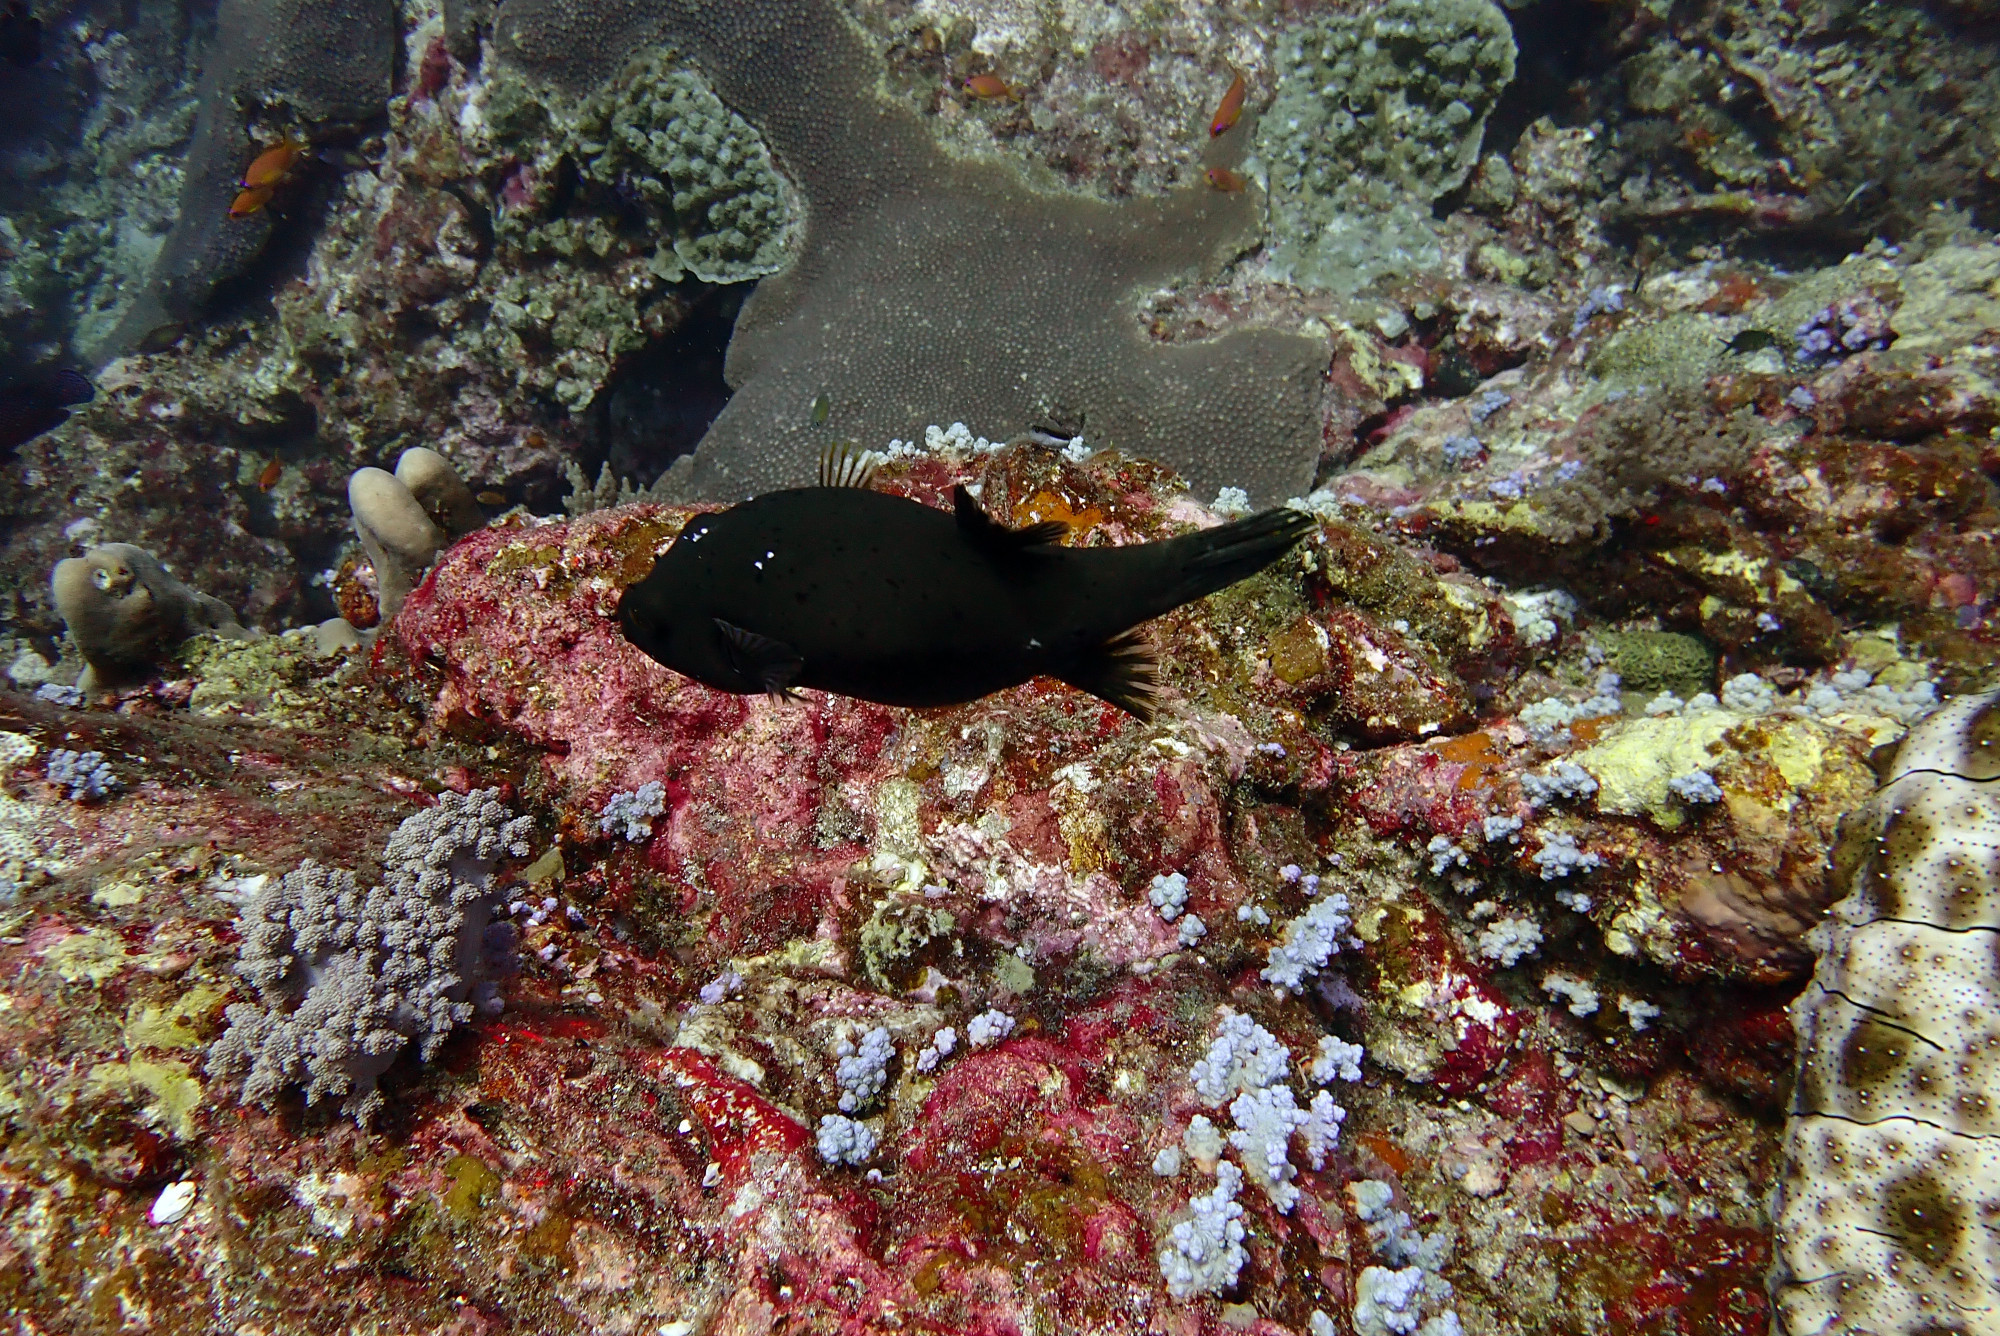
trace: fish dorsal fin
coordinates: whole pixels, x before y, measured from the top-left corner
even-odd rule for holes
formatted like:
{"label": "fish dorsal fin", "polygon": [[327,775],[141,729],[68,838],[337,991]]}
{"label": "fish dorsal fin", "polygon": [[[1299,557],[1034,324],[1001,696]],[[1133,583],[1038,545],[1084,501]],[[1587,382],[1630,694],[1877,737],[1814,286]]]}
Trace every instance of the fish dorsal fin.
{"label": "fish dorsal fin", "polygon": [[731,667],[757,684],[773,699],[798,699],[791,686],[804,667],[802,658],[788,645],[778,640],[745,630],[717,617],[713,622],[722,636]]}
{"label": "fish dorsal fin", "polygon": [[836,441],[829,444],[822,453],[819,464],[818,483],[821,487],[866,489],[870,486],[880,461],[872,452],[859,449],[853,442]]}
{"label": "fish dorsal fin", "polygon": [[1117,634],[1085,654],[1081,660],[1057,676],[1067,683],[1111,703],[1144,722],[1151,722],[1157,713],[1161,686],[1161,674],[1157,647],[1145,625]]}
{"label": "fish dorsal fin", "polygon": [[1068,531],[1068,526],[1060,521],[1051,521],[1015,529],[1009,528],[990,517],[963,484],[954,486],[954,510],[960,534],[976,546],[993,552],[1014,552],[1050,546]]}

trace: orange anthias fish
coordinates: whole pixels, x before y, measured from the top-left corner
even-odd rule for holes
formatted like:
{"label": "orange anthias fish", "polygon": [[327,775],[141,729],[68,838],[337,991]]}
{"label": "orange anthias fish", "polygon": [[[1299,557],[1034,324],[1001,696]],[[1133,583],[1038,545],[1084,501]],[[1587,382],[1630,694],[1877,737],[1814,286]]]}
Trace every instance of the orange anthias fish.
{"label": "orange anthias fish", "polygon": [[1235,126],[1241,117],[1246,91],[1245,81],[1241,73],[1237,72],[1217,108],[1210,125],[1211,137],[1220,136]]}
{"label": "orange anthias fish", "polygon": [[298,164],[308,154],[308,144],[288,135],[284,140],[260,153],[247,167],[239,183],[246,190],[276,187],[289,179]]}
{"label": "orange anthias fish", "polygon": [[282,468],[280,460],[274,457],[265,466],[261,472],[258,481],[259,491],[267,493],[277,484],[282,474]]}
{"label": "orange anthias fish", "polygon": [[263,209],[278,188],[289,180],[299,165],[309,154],[309,144],[288,135],[284,140],[258,154],[246,168],[239,182],[240,190],[232,202],[229,213],[232,218],[247,218]]}
{"label": "orange anthias fish", "polygon": [[1247,178],[1240,173],[1228,168],[1219,166],[1206,169],[1205,176],[1209,184],[1217,190],[1232,193],[1242,191],[1247,186]]}
{"label": "orange anthias fish", "polygon": [[1003,79],[990,73],[982,73],[966,79],[962,85],[964,90],[972,96],[984,100],[1016,97],[1016,90]]}

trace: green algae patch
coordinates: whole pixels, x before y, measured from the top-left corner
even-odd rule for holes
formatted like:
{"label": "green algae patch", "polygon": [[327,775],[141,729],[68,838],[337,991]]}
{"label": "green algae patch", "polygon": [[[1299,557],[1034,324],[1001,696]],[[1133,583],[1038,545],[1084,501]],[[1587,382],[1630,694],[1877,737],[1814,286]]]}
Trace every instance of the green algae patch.
{"label": "green algae patch", "polygon": [[1590,374],[1609,381],[1650,385],[1699,384],[1723,357],[1727,326],[1712,317],[1680,312],[1664,319],[1627,328],[1607,339],[1589,362]]}
{"label": "green algae patch", "polygon": [[552,572],[560,568],[562,553],[560,547],[548,544],[509,543],[493,554],[485,568],[488,575],[497,579],[525,572]]}
{"label": "green algae patch", "polygon": [[206,985],[198,985],[167,1007],[136,1004],[129,1010],[124,1025],[125,1044],[134,1051],[147,1048],[168,1049],[194,1048],[201,1045],[224,1000],[224,992]]}
{"label": "green algae patch", "polygon": [[1511,502],[1504,506],[1493,501],[1444,498],[1431,503],[1428,508],[1439,523],[1461,525],[1475,533],[1508,532],[1543,538],[1549,536],[1551,530],[1547,519],[1539,509],[1525,499]]}
{"label": "green algae patch", "polygon": [[118,934],[102,929],[94,929],[88,932],[71,935],[53,944],[43,952],[43,961],[63,979],[71,983],[88,982],[94,985],[101,984],[124,969],[128,960],[125,944]]}
{"label": "green algae patch", "polygon": [[205,1089],[185,1064],[172,1060],[153,1061],[134,1057],[130,1062],[97,1064],[86,1076],[86,1089],[91,1093],[131,1099],[144,1105],[148,1112],[179,1139],[186,1140],[194,1134],[193,1113],[204,1101]]}
{"label": "green algae patch", "polygon": [[522,880],[528,884],[538,886],[544,883],[560,885],[565,875],[565,866],[559,848],[552,846],[548,851],[528,865],[521,873]]}
{"label": "green algae patch", "polygon": [[1744,716],[1728,710],[1707,710],[1690,714],[1633,720],[1616,729],[1609,737],[1571,758],[1598,781],[1597,805],[1601,812],[1629,815],[1649,814],[1663,826],[1677,827],[1685,818],[1669,787],[1670,781],[1695,770],[1709,770],[1727,750],[1725,735],[1746,720]]}
{"label": "green algae patch", "polygon": [[438,1200],[454,1218],[462,1222],[468,1222],[478,1217],[492,1198],[497,1195],[502,1180],[498,1173],[476,1157],[462,1154],[453,1157],[445,1166],[444,1173],[448,1186]]}
{"label": "green algae patch", "polygon": [[1610,666],[1619,673],[1625,690],[1648,697],[1667,690],[1684,699],[1713,689],[1716,661],[1714,651],[1700,638],[1675,632],[1639,631],[1635,632],[1601,632],[1596,636],[1606,650]]}
{"label": "green algae patch", "polygon": [[858,947],[863,973],[875,987],[885,992],[896,992],[916,984],[928,948],[933,941],[948,937],[957,926],[953,914],[900,896],[889,896],[878,902],[870,919],[860,930]]}
{"label": "green algae patch", "polygon": [[995,962],[991,972],[995,987],[1002,995],[1025,996],[1033,991],[1036,983],[1036,972],[1027,962],[1010,953],[1001,953]]}
{"label": "green algae patch", "polygon": [[93,892],[91,897],[92,903],[109,908],[124,908],[136,904],[144,898],[147,888],[136,880],[120,879],[101,883]]}

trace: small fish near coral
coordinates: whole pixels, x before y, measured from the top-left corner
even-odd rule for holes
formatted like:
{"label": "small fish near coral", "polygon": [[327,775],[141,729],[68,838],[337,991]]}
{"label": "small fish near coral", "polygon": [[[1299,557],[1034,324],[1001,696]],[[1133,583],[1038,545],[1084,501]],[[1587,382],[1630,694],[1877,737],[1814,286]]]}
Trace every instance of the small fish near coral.
{"label": "small fish near coral", "polygon": [[0,452],[9,452],[64,423],[74,407],[93,400],[95,392],[90,380],[80,372],[69,368],[34,373],[0,386]]}
{"label": "small fish near coral", "polygon": [[238,184],[239,190],[229,209],[230,216],[236,218],[246,217],[261,211],[270,201],[278,189],[290,181],[301,163],[310,156],[310,145],[288,135],[285,140],[260,152],[246,168]]}
{"label": "small fish near coral", "polygon": [[1730,354],[1741,354],[1758,351],[1776,346],[1778,342],[1776,335],[1769,331],[1753,328],[1749,328],[1738,332],[1729,339],[1722,341],[1725,348]]}
{"label": "small fish near coral", "polygon": [[1219,104],[1211,120],[1209,131],[1211,137],[1217,137],[1227,132],[1237,124],[1242,114],[1247,86],[1242,74],[1237,72]]}
{"label": "small fish near coral", "polygon": [[1216,166],[1208,168],[1205,173],[1205,178],[1210,186],[1226,193],[1235,193],[1244,190],[1248,183],[1247,178],[1241,173],[1225,167]]}
{"label": "small fish near coral", "polygon": [[1066,528],[1059,520],[1012,530],[990,518],[965,486],[956,487],[952,513],[868,489],[873,467],[837,447],[822,457],[819,486],[768,493],[723,511],[695,517],[645,578],[625,591],[616,614],[626,637],[649,657],[708,686],[735,693],[789,696],[796,688],[815,688],[895,706],[928,707],[963,703],[1044,676],[1056,678],[1147,720],[1157,707],[1158,665],[1142,624],[1264,570],[1316,527],[1312,517],[1282,508],[1172,540],[1079,550],[1055,544]]}
{"label": "small fish near coral", "polygon": [[1018,90],[999,77],[989,73],[982,73],[966,79],[962,85],[963,89],[969,96],[981,100],[1018,99]]}

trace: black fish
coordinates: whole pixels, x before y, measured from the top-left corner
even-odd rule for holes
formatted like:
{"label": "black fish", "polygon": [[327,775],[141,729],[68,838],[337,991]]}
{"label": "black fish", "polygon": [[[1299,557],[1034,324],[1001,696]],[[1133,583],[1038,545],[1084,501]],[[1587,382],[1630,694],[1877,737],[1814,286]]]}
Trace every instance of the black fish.
{"label": "black fish", "polygon": [[59,426],[70,417],[70,407],[94,399],[94,389],[88,378],[76,370],[66,368],[35,374],[0,386],[0,452],[10,452],[36,437]]}
{"label": "black fish", "polygon": [[26,68],[33,65],[40,59],[42,51],[42,22],[30,12],[23,0],[6,0],[4,6],[0,6],[0,58],[16,68]]}
{"label": "black fish", "polygon": [[1282,509],[1172,540],[1118,547],[1073,549],[1055,546],[1061,522],[1011,530],[989,518],[963,486],[955,489],[955,514],[866,489],[869,473],[852,456],[830,453],[818,486],[765,494],[724,511],[694,518],[644,579],[625,591],[617,613],[626,638],[658,662],[719,690],[789,696],[794,688],[815,688],[897,706],[924,707],[963,703],[1046,674],[1150,720],[1158,688],[1157,662],[1140,624],[1263,570],[1316,526],[1312,517]]}
{"label": "black fish", "polygon": [[1757,351],[1775,346],[1778,341],[1777,336],[1769,331],[1753,328],[1747,328],[1735,334],[1732,338],[1722,341],[1727,351],[1734,354]]}

